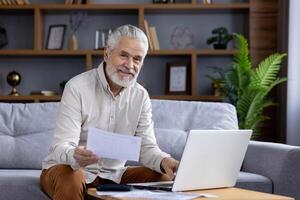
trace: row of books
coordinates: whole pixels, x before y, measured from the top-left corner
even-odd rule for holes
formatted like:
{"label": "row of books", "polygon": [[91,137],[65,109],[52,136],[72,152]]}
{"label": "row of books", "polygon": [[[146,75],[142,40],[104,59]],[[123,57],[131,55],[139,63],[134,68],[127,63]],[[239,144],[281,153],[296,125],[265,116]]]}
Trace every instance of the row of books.
{"label": "row of books", "polygon": [[74,4],[86,4],[86,0],[65,0],[65,4],[69,4],[67,5]]}
{"label": "row of books", "polygon": [[28,5],[30,4],[29,0],[0,0],[0,5]]}
{"label": "row of books", "polygon": [[149,46],[150,50],[159,50],[160,48],[159,42],[155,26],[149,26],[149,25],[146,19],[144,21],[144,26],[146,33],[146,34],[148,38]]}
{"label": "row of books", "polygon": [[203,3],[206,4],[212,4],[212,0],[203,0]]}

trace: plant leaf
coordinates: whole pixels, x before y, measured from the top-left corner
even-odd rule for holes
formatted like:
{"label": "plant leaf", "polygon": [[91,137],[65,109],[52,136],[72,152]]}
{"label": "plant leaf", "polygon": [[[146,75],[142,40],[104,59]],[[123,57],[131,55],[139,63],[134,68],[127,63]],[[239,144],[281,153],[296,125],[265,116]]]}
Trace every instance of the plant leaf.
{"label": "plant leaf", "polygon": [[280,68],[280,64],[284,56],[285,58],[286,54],[280,54],[276,53],[271,55],[262,61],[256,69],[252,77],[251,78],[251,87],[259,88],[260,87],[267,88],[274,82],[278,75]]}

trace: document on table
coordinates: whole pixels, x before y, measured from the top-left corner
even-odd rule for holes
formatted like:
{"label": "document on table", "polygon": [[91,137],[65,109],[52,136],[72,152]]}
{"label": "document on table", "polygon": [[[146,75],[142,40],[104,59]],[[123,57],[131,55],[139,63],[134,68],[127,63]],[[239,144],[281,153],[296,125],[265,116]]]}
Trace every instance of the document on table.
{"label": "document on table", "polygon": [[114,133],[95,128],[88,128],[87,145],[86,149],[90,150],[98,156],[100,157],[113,159],[124,160],[138,161],[140,152],[141,144],[141,138],[139,137],[132,136]]}
{"label": "document on table", "polygon": [[136,199],[134,198],[142,199],[161,200],[170,200],[168,199],[177,200],[191,200],[197,198],[217,198],[217,196],[212,194],[202,194],[183,192],[171,192],[159,191],[139,190],[132,190],[134,191],[122,192],[110,192],[96,191],[97,195],[104,196],[109,196],[115,198],[129,198]]}

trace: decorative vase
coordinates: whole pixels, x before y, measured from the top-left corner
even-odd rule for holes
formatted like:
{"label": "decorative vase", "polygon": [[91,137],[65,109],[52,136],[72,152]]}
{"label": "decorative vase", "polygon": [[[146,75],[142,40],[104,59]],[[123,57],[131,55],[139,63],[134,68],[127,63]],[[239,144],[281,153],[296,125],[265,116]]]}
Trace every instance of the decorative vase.
{"label": "decorative vase", "polygon": [[78,50],[78,41],[76,36],[75,33],[73,34],[72,35],[70,39],[70,43],[69,44],[70,50]]}

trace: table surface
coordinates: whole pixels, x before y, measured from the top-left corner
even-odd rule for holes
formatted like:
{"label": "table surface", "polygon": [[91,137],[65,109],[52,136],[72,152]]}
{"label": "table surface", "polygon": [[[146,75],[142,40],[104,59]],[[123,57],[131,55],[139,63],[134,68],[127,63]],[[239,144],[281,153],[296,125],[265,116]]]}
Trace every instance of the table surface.
{"label": "table surface", "polygon": [[[194,191],[190,191],[188,192],[193,192],[201,194],[205,193],[206,194],[212,194],[217,196],[217,198],[196,198],[199,199],[208,199],[227,200],[232,199],[261,200],[295,200],[293,199],[295,198],[278,195],[271,194],[242,189],[236,188],[224,188],[220,189],[200,190]],[[100,196],[96,194],[96,189],[94,188],[90,188],[92,189],[88,189],[88,195],[94,199],[111,200],[119,200],[121,199],[119,198],[115,198],[104,196]],[[122,198],[121,200],[130,200],[130,198]],[[137,200],[136,197],[135,200]]]}

